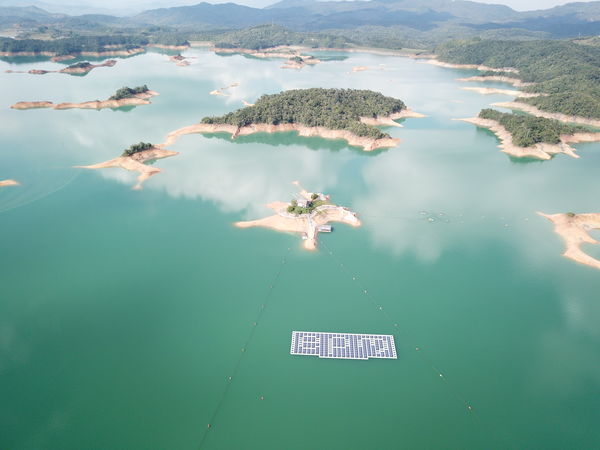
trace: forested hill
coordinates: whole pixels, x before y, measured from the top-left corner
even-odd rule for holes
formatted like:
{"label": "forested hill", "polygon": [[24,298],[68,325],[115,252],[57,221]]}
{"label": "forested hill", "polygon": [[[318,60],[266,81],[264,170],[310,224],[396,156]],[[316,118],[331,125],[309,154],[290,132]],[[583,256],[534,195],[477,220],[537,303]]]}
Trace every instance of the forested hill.
{"label": "forested hill", "polygon": [[436,51],[442,61],[461,64],[482,64],[497,68],[512,67],[519,69],[519,78],[534,85],[524,89],[527,91],[548,94],[540,97],[518,99],[546,111],[597,119],[600,118],[600,47],[589,45],[582,45],[566,41],[478,41],[455,41],[439,46]]}
{"label": "forested hill", "polygon": [[360,122],[360,117],[388,116],[406,109],[406,105],[400,100],[385,96],[379,93],[367,90],[311,88],[285,91],[278,94],[264,95],[258,99],[254,105],[243,108],[220,117],[205,117],[201,122],[211,124],[230,124],[241,127],[253,124],[297,124],[309,127],[323,127],[336,130],[346,130],[358,135],[377,139],[390,136],[377,128]]}

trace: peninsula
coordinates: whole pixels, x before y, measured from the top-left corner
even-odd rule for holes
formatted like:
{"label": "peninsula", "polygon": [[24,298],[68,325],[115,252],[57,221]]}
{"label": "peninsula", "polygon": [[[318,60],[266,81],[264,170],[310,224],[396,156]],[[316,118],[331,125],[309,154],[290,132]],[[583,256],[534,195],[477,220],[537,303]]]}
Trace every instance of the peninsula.
{"label": "peninsula", "polygon": [[276,202],[265,205],[275,211],[275,215],[256,220],[238,222],[234,225],[240,228],[265,227],[279,231],[299,233],[304,241],[303,247],[308,250],[315,250],[317,246],[317,240],[319,232],[331,232],[330,222],[340,222],[356,227],[361,225],[360,221],[355,213],[344,207],[335,205],[329,201],[329,196],[319,193],[311,193],[301,188],[298,197],[288,202]]}
{"label": "peninsula", "polygon": [[399,140],[380,130],[375,125],[390,126],[394,120],[411,117],[424,117],[423,115],[409,110],[402,101],[369,90],[311,88],[285,91],[278,94],[264,95],[257,100],[253,106],[248,106],[220,117],[205,117],[201,123],[179,129],[169,134],[163,146],[170,146],[182,135],[194,133],[202,133],[206,134],[223,132],[231,134],[233,139],[239,136],[257,133],[296,132],[301,136],[317,136],[329,139],[345,139],[349,145],[361,147],[366,151],[397,146]]}
{"label": "peninsula", "polygon": [[152,176],[161,172],[161,170],[145,163],[179,154],[176,152],[162,149],[150,143],[139,142],[140,143],[132,145],[127,149],[118,157],[101,163],[84,166],[76,166],[77,168],[92,169],[100,169],[118,167],[130,171],[138,172],[137,182],[132,189],[137,190],[142,189],[142,183]]}
{"label": "peninsula", "polygon": [[121,88],[112,96],[108,99],[102,101],[98,100],[79,103],[72,103],[68,102],[56,104],[46,101],[41,101],[29,102],[23,101],[12,105],[11,109],[23,110],[32,109],[49,108],[58,110],[73,109],[77,108],[82,109],[92,109],[115,108],[126,106],[136,106],[150,104],[149,98],[159,95],[157,92],[149,90],[147,86],[143,85],[134,88],[126,87]]}
{"label": "peninsula", "polygon": [[563,153],[575,158],[579,158],[574,149],[568,144],[572,143],[600,141],[600,133],[594,133],[581,126],[564,124],[555,120],[532,116],[517,116],[513,114],[504,113],[491,109],[485,109],[480,112],[478,117],[462,120],[480,127],[487,128],[495,134],[501,142],[500,147],[502,151],[514,157],[521,158],[532,158],[544,160],[551,159],[553,154]]}
{"label": "peninsula", "polygon": [[586,253],[581,249],[581,245],[585,243],[594,244],[599,244],[599,242],[590,236],[589,231],[595,229],[600,229],[600,213],[576,214],[572,213],[560,214],[546,214],[539,212],[539,215],[546,218],[554,224],[554,231],[564,239],[566,249],[562,256],[600,270],[600,260],[594,258]]}

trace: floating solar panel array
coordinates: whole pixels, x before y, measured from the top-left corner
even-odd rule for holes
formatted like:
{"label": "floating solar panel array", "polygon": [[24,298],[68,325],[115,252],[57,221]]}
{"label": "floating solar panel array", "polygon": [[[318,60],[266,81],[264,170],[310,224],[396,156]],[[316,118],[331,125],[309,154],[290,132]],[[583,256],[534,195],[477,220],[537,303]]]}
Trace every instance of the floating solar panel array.
{"label": "floating solar panel array", "polygon": [[314,332],[292,331],[291,352],[292,355],[315,355],[321,358],[358,359],[365,360],[371,358],[398,359],[397,358],[393,335],[354,334],[346,333]]}

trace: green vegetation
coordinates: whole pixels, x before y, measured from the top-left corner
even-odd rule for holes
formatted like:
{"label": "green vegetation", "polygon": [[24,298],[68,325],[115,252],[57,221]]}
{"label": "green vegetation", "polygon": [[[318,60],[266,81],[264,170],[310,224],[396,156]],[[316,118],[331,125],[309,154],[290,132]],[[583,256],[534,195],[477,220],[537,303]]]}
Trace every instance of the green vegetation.
{"label": "green vegetation", "polygon": [[585,127],[564,124],[556,120],[537,117],[528,115],[520,114],[503,113],[492,109],[484,109],[479,113],[479,117],[483,119],[493,120],[501,124],[512,135],[513,143],[522,147],[527,147],[539,143],[543,143],[556,144],[560,142],[560,135],[586,131]]}
{"label": "green vegetation", "polygon": [[142,85],[144,86],[140,86],[133,88],[127,87],[123,87],[117,90],[115,94],[110,97],[109,100],[119,100],[134,97],[135,95],[144,93],[149,91],[147,85]]}
{"label": "green vegetation", "polygon": [[240,30],[216,33],[214,32],[203,35],[202,38],[213,41],[218,48],[240,48],[256,50],[266,49],[278,46],[300,45],[313,48],[322,47],[346,47],[346,39],[322,33],[309,33],[292,31],[279,25],[261,25]]}
{"label": "green vegetation", "polygon": [[318,200],[319,198],[318,194],[313,193],[311,196],[311,200],[306,202],[306,206],[299,206],[296,199],[291,200],[290,205],[287,209],[287,212],[294,215],[311,214],[318,207],[327,204],[331,204],[325,200]]}
{"label": "green vegetation", "polygon": [[254,106],[249,106],[219,117],[205,117],[201,122],[209,124],[230,124],[241,127],[253,124],[298,124],[310,127],[323,127],[336,130],[346,130],[356,135],[378,139],[390,136],[377,128],[360,122],[360,117],[367,117],[388,116],[406,109],[405,104],[401,101],[369,90],[311,88],[285,91],[278,94],[264,95],[257,100]]}
{"label": "green vegetation", "polygon": [[537,83],[525,90],[529,92],[543,93],[549,95],[530,98],[520,98],[519,101],[528,103],[542,110],[596,119],[600,119],[600,47],[578,44],[566,41],[529,41],[525,42],[505,41],[454,41],[438,47],[436,51],[442,61],[461,64],[482,64],[497,68],[512,67],[519,69],[519,78],[526,82]]}
{"label": "green vegetation", "polygon": [[124,151],[121,156],[124,157],[130,157],[137,153],[139,153],[143,151],[148,150],[154,147],[152,143],[139,142],[138,144],[134,144]]}
{"label": "green vegetation", "polygon": [[81,62],[79,62],[68,66],[66,69],[87,69],[91,67],[93,65],[89,62],[85,61]]}

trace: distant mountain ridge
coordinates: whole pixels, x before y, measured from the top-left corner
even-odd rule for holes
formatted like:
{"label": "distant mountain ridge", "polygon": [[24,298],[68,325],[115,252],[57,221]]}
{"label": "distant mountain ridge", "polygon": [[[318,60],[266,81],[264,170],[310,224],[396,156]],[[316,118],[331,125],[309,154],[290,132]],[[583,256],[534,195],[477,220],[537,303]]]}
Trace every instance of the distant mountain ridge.
{"label": "distant mountain ridge", "polygon": [[[147,10],[129,17],[120,17],[104,15],[67,16],[49,13],[37,7],[0,7],[0,24],[27,22],[45,24],[60,21],[67,24],[88,24],[92,27],[108,25],[115,26],[159,26],[204,29],[238,29],[271,23],[281,25],[296,31],[320,31],[356,29],[360,27],[396,27],[423,32],[442,29],[444,35],[474,35],[480,31],[505,30],[504,34],[510,34],[510,30],[523,30],[533,33],[541,33],[547,37],[562,37],[600,34],[600,1],[572,3],[545,10],[522,12],[516,11],[507,6],[481,3],[463,0],[390,0],[347,1],[283,0],[265,8],[256,8],[232,3],[212,4],[204,2],[189,6],[180,6]],[[7,4],[8,0],[0,0],[0,5]]]}

